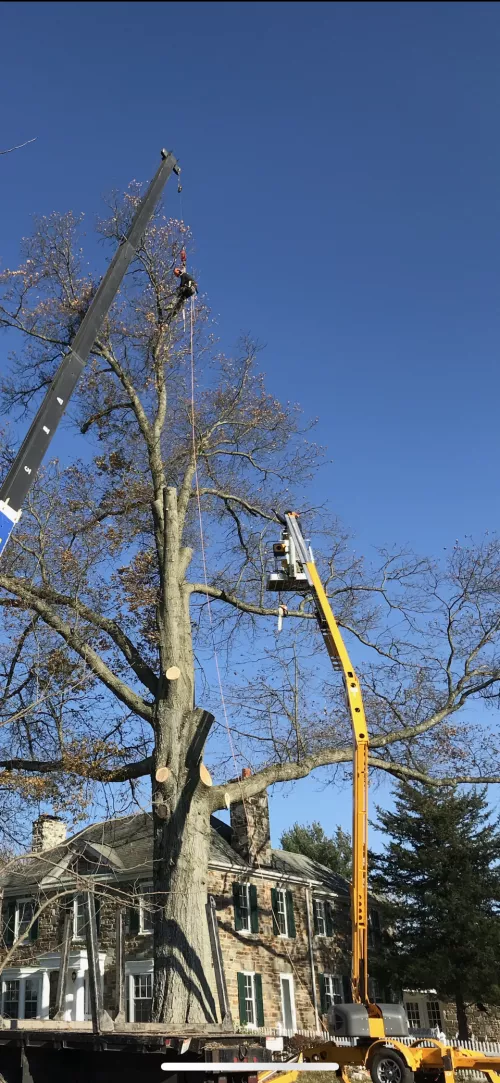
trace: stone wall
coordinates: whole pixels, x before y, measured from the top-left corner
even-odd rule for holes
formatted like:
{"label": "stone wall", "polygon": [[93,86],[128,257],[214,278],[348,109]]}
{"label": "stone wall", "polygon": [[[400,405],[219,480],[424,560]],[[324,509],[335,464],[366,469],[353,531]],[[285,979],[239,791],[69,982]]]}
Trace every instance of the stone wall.
{"label": "stone wall", "polygon": [[[314,999],[307,929],[306,886],[262,877],[257,872],[243,879],[256,887],[258,911],[258,932],[251,933],[235,931],[233,900],[233,884],[240,876],[236,872],[211,869],[209,875],[209,893],[215,897],[220,937],[233,1022],[239,1023],[237,975],[239,971],[253,971],[261,974],[265,1024],[275,1028],[281,1021],[280,973],[293,974],[297,1023],[298,1028],[315,1027]],[[320,1009],[319,974],[325,972],[348,976],[350,966],[349,959],[350,937],[349,905],[346,899],[336,899],[334,903],[335,936],[316,937],[312,928],[316,995]],[[54,898],[39,915],[38,939],[26,941],[17,948],[7,966],[32,965],[43,953],[60,951],[62,941],[65,899]],[[115,1005],[115,941],[116,895],[112,892],[106,897],[104,884],[100,884],[100,920],[99,951],[106,952],[104,992],[104,1005],[111,1013]],[[286,938],[275,934],[273,926],[271,889],[276,886],[286,887],[292,892],[296,936]],[[126,935],[126,960],[152,959],[152,936],[128,931]],[[119,884],[121,897],[132,900],[137,884]],[[81,939],[73,941],[75,947],[86,948]]]}

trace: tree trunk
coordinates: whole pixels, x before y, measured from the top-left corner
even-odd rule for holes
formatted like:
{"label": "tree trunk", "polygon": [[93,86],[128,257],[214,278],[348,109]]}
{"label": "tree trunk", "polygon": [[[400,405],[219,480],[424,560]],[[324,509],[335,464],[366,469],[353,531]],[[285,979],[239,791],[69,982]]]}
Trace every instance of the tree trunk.
{"label": "tree trunk", "polygon": [[[208,864],[210,841],[210,813],[207,798],[202,794],[189,795],[193,786],[188,780],[178,798],[172,801],[168,820],[154,815],[154,953],[153,1020],[175,1025],[216,1023],[217,1019],[214,995],[213,969],[206,913]],[[193,783],[200,787],[199,780],[193,779]]]}
{"label": "tree trunk", "polygon": [[457,1015],[458,1031],[458,1039],[464,1042],[468,1042],[470,1038],[466,1008],[466,1004],[461,990],[457,990],[455,999]]}
{"label": "tree trunk", "polygon": [[[205,1025],[217,1022],[209,933],[206,913],[208,865],[210,848],[210,807],[207,790],[200,780],[200,765],[206,740],[213,721],[213,715],[194,707],[194,671],[188,591],[184,583],[184,570],[191,554],[180,546],[176,490],[170,487],[162,493],[162,503],[155,504],[155,514],[162,529],[159,534],[158,548],[162,566],[162,590],[158,610],[161,673],[155,710],[155,747],[152,783],[153,811],[154,972],[152,1020],[173,1025]],[[170,667],[176,667],[176,677],[169,678]]]}

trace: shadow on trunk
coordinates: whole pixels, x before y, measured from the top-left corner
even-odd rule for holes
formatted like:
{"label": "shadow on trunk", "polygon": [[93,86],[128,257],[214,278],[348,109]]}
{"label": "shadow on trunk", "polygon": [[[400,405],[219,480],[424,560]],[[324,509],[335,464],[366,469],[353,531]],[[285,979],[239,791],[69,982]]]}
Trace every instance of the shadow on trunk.
{"label": "shadow on trunk", "polygon": [[159,975],[164,991],[163,1001],[160,1006],[160,1019],[166,1011],[166,994],[173,974],[177,975],[181,980],[187,992],[189,1002],[193,997],[200,1007],[208,1023],[217,1023],[216,1006],[201,960],[185,936],[179,925],[174,920],[166,920],[162,926],[165,947],[170,947],[171,951],[167,957],[156,960]]}

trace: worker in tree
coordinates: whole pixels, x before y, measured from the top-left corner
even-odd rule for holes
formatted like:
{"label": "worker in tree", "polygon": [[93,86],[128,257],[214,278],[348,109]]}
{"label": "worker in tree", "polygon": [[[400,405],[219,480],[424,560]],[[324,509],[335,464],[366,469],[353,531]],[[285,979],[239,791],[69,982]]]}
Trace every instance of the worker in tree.
{"label": "worker in tree", "polygon": [[191,274],[187,272],[186,265],[186,253],[185,249],[182,249],[180,254],[181,258],[181,266],[174,269],[174,275],[180,279],[180,291],[187,297],[197,294],[198,290],[196,282]]}

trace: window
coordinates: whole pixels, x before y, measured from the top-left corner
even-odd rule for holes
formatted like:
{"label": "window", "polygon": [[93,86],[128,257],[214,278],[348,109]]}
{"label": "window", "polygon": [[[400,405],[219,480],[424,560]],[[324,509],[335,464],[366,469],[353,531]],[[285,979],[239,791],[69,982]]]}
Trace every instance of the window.
{"label": "window", "polygon": [[237,974],[240,1021],[241,1024],[253,1027],[258,1026],[264,1026],[264,1021],[262,987],[261,975],[253,972],[241,972]]}
{"label": "window", "polygon": [[[15,938],[17,939],[26,933],[30,925],[36,911],[36,906],[34,898],[18,899],[16,907],[16,921]],[[30,934],[33,939],[33,931],[36,925],[33,925]]]}
{"label": "window", "polygon": [[37,978],[25,978],[25,985],[24,1012],[24,1019],[30,1019],[37,1018],[38,1012],[38,992],[39,984]]}
{"label": "window", "polygon": [[316,935],[321,936],[326,936],[326,929],[325,906],[324,900],[314,898],[314,922]]}
{"label": "window", "polygon": [[138,974],[133,975],[133,1000],[134,1022],[151,1022],[152,992],[152,973]]}
{"label": "window", "polygon": [[153,901],[152,896],[153,888],[153,884],[145,884],[141,886],[141,892],[139,906],[139,932],[142,934],[151,934],[153,931]]}
{"label": "window", "polygon": [[38,973],[30,976],[11,978],[3,978],[2,983],[2,1015],[7,1018],[16,1019],[31,1019],[38,1018],[40,978]]}
{"label": "window", "polygon": [[258,920],[258,913],[257,890],[254,884],[233,883],[233,899],[235,926],[235,931],[250,932],[258,932],[259,927]]}
{"label": "window", "polygon": [[436,997],[435,990],[407,990],[402,993],[409,1025],[410,1031],[443,1031],[443,1016],[440,1003]]}
{"label": "window", "polygon": [[316,897],[313,902],[314,931],[317,936],[329,937],[333,935],[334,929],[333,923],[332,906],[329,900]]}
{"label": "window", "polygon": [[420,1029],[421,1025],[419,1005],[417,1001],[411,1001],[404,1003],[410,1029],[415,1028]]}
{"label": "window", "polygon": [[83,894],[77,894],[73,901],[73,939],[84,939],[85,937],[86,920],[85,911],[85,900]]}
{"label": "window", "polygon": [[282,889],[271,889],[271,899],[273,923],[274,934],[285,937],[296,937],[294,914],[293,899],[292,892]]}
{"label": "window", "polygon": [[[73,900],[73,940],[85,940],[86,936],[86,920],[85,897],[85,893],[78,893]],[[100,897],[95,895],[94,896],[95,914],[96,918],[97,934],[99,937],[100,929]]]}
{"label": "window", "polygon": [[2,984],[2,1016],[16,1020],[19,1016],[19,1003],[20,983],[20,979],[7,979]]}
{"label": "window", "polygon": [[5,945],[11,945],[20,937],[26,935],[31,940],[35,940],[38,935],[38,919],[31,924],[37,909],[36,899],[30,898],[22,898],[20,899],[7,899],[3,909],[3,935]]}
{"label": "window", "polygon": [[288,935],[288,928],[286,908],[286,894],[284,890],[278,889],[276,892],[276,907],[274,909],[279,930],[279,935],[287,937]]}
{"label": "window", "polygon": [[429,1025],[428,1027],[442,1029],[442,1022],[439,1002],[436,1000],[431,1000],[426,1003]]}
{"label": "window", "polygon": [[334,1004],[342,1003],[344,999],[343,990],[343,983],[342,978],[336,975],[326,973],[320,976],[321,1009],[324,1014],[332,1008]]}
{"label": "window", "polygon": [[280,974],[281,998],[281,1016],[284,1030],[295,1032],[296,1028],[296,1016],[295,1009],[294,986],[292,974]]}

